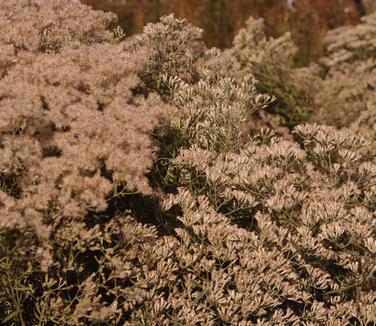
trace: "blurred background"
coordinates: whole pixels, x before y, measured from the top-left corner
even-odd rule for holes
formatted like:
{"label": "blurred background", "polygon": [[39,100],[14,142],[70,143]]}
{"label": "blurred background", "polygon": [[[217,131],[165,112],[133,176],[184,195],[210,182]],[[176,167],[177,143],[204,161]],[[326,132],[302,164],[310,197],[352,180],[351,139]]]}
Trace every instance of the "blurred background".
{"label": "blurred background", "polygon": [[204,40],[207,45],[222,48],[230,47],[234,36],[238,30],[242,27],[249,16],[265,18],[266,31],[269,36],[278,37],[290,30],[293,39],[300,49],[296,59],[297,65],[305,65],[313,59],[317,58],[323,51],[322,42],[327,30],[346,24],[356,24],[361,16],[374,12],[376,5],[376,0],[188,0],[81,0],[97,9],[115,12],[118,16],[120,25],[125,30],[126,36],[141,32],[144,25],[149,22],[156,22],[162,15],[174,13],[176,17],[185,18],[190,22],[204,29]]}

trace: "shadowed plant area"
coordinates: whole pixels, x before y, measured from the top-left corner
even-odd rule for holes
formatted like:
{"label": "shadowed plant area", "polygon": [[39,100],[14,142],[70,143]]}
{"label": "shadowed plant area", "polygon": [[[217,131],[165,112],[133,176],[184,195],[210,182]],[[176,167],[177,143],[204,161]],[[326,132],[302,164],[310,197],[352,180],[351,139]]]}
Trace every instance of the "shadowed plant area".
{"label": "shadowed plant area", "polygon": [[291,34],[268,38],[264,20],[248,18],[228,49],[209,48],[203,41],[203,30],[171,14],[145,25],[141,33],[129,37],[117,25],[116,15],[99,11],[73,0],[0,0],[0,325],[138,325],[363,325],[370,326],[376,324],[376,111],[374,102],[372,69],[376,62],[373,39],[376,15],[365,16],[358,25],[331,31],[325,39],[325,50],[319,60],[301,68],[294,59],[298,49]]}

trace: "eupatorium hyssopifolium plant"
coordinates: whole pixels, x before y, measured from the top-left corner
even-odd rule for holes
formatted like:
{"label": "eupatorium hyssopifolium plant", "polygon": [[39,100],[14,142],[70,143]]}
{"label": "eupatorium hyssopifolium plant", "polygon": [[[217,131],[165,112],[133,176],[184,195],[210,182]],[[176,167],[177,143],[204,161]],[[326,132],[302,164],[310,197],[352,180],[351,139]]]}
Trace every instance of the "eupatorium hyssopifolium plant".
{"label": "eupatorium hyssopifolium plant", "polygon": [[[271,45],[254,35],[242,36],[258,39],[258,53],[236,47],[229,51],[209,50],[199,43],[200,31],[186,22],[167,15],[159,23],[148,25],[141,36],[124,40],[119,30],[114,30],[114,17],[68,1],[14,0],[0,2],[1,27],[6,32],[0,35],[0,315],[5,324],[68,325],[309,325],[372,324],[376,322],[376,234],[375,225],[376,179],[374,111],[371,105],[348,130],[307,123],[295,127],[289,141],[276,136],[272,130],[263,130],[245,143],[240,142],[239,130],[246,112],[269,107],[271,96],[258,92],[254,62],[268,66]],[[242,59],[246,75],[227,67],[238,67]]]}
{"label": "eupatorium hyssopifolium plant", "polygon": [[362,22],[358,25],[354,27],[348,26],[339,28],[332,31],[328,34],[325,41],[326,49],[325,56],[320,60],[321,70],[319,71],[321,79],[319,90],[315,96],[315,105],[321,120],[331,124],[335,124],[339,126],[348,126],[357,119],[361,111],[365,110],[369,102],[373,103],[375,100],[374,93],[376,86],[375,72],[376,54],[376,48],[374,42],[376,31],[375,23],[376,19],[376,15],[374,14],[362,18]]}
{"label": "eupatorium hyssopifolium plant", "polygon": [[[295,77],[294,58],[297,52],[297,48],[293,43],[288,33],[276,39],[270,38],[269,40],[265,34],[264,23],[262,19],[255,20],[251,16],[248,20],[245,27],[239,31],[234,39],[232,48],[226,50],[228,57],[232,58],[230,66],[228,68],[236,78],[242,78],[251,73],[258,81],[257,87],[260,92],[267,93],[275,96],[276,100],[265,110],[259,112],[258,120],[261,120],[264,125],[268,125],[274,128],[283,127],[290,129],[296,125],[310,120],[312,115],[312,96],[307,89],[297,82]],[[251,128],[257,126],[257,120],[250,124]]]}
{"label": "eupatorium hyssopifolium plant", "polygon": [[119,33],[109,30],[108,26],[114,22],[114,15],[91,11],[89,7],[64,1],[0,1],[1,24],[0,49],[2,56],[1,65],[2,77],[0,81],[0,198],[1,228],[33,227],[40,239],[38,252],[43,258],[41,266],[45,269],[53,263],[53,244],[50,240],[57,227],[72,223],[78,228],[84,225],[84,217],[108,209],[107,199],[117,193],[119,187],[124,187],[130,192],[150,194],[152,190],[145,175],[151,167],[157,146],[150,136],[152,129],[157,125],[159,117],[166,107],[156,94],[137,95],[135,91],[142,83],[138,75],[146,64],[144,56],[127,49],[127,45],[116,37]]}

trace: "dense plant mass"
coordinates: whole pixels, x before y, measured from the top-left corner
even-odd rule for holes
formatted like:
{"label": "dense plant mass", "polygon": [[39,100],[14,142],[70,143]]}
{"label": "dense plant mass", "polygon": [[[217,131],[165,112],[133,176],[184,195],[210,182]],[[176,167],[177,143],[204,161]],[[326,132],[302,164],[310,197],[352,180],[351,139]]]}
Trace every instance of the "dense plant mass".
{"label": "dense plant mass", "polygon": [[[361,24],[352,28],[346,27],[340,28],[332,31],[327,35],[326,42],[326,54],[320,61],[322,68],[323,82],[315,100],[325,122],[341,126],[348,125],[356,119],[369,103],[374,101],[374,91],[376,86],[375,73],[375,49],[374,39],[376,35],[375,15],[363,17]],[[339,114],[335,114],[337,106],[340,109]]]}
{"label": "dense plant mass", "polygon": [[17,0],[0,0],[0,242],[0,318],[5,325],[354,325],[374,325],[376,321],[376,111],[374,102],[372,69],[376,61],[373,38],[376,16],[367,16],[358,27],[331,31],[327,39],[327,53],[317,62],[303,68],[295,68],[291,59],[296,49],[288,35],[272,40],[265,36],[263,22],[251,18],[236,37],[232,48],[226,50],[208,49],[201,41],[202,30],[170,15],[162,17],[158,23],[146,25],[142,34],[127,38],[116,24],[116,17],[73,1]]}

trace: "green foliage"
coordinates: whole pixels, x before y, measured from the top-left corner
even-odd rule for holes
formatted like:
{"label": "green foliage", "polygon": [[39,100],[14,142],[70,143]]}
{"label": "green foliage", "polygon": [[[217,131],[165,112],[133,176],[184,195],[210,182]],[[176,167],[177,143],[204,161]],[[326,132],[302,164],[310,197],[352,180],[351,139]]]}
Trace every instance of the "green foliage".
{"label": "green foliage", "polygon": [[37,244],[32,230],[18,230],[14,229],[6,231],[1,230],[0,235],[0,319],[4,325],[27,325],[31,320],[33,312],[35,295],[40,291],[40,282],[41,275],[39,266],[33,250]]}
{"label": "green foliage", "polygon": [[186,148],[193,144],[202,148],[220,153],[227,152],[231,150],[236,151],[239,144],[239,126],[244,118],[245,108],[250,108],[254,111],[262,107],[266,106],[270,99],[268,96],[256,95],[255,83],[253,79],[246,80],[240,84],[229,78],[222,78],[212,81],[201,80],[196,84],[191,86],[176,78],[166,79],[165,83],[170,94],[170,98],[173,104],[181,111],[177,119],[172,120],[171,127],[179,131]]}
{"label": "green foliage", "polygon": [[283,122],[287,127],[291,128],[301,123],[307,122],[312,120],[313,110],[313,102],[312,97],[306,90],[302,90],[297,87],[292,77],[282,68],[277,65],[270,65],[261,64],[255,65],[254,72],[254,76],[259,82],[259,91],[272,94],[276,97],[276,101],[269,107],[268,111],[283,118]]}
{"label": "green foliage", "polygon": [[267,111],[273,114],[277,114],[283,118],[283,124],[290,128],[310,120],[313,113],[312,108],[312,95],[305,89],[298,87],[294,78],[293,69],[294,57],[298,48],[292,43],[289,33],[277,39],[267,39],[264,30],[264,24],[261,19],[257,20],[251,18],[246,22],[246,27],[240,30],[234,41],[234,46],[229,51],[231,56],[235,58],[235,63],[233,68],[235,76],[241,79],[243,75],[252,74],[258,81],[258,91],[275,96],[276,100],[272,105],[268,107]]}

